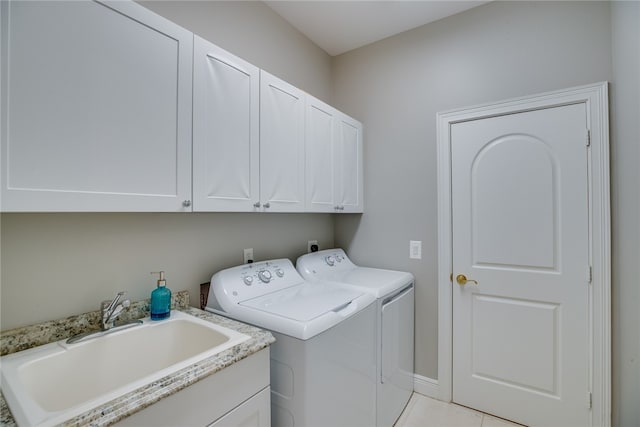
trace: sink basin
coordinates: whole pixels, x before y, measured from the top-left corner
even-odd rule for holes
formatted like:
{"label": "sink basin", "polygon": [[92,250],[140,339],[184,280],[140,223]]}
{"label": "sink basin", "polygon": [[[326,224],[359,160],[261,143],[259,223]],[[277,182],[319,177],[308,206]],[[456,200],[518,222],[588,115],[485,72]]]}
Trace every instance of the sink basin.
{"label": "sink basin", "polygon": [[109,334],[75,344],[67,344],[64,340],[1,357],[2,390],[11,411],[19,425],[48,426],[62,422],[181,369],[219,353],[250,338],[246,335],[181,312],[174,311],[169,319],[157,322],[145,318],[142,325]]}

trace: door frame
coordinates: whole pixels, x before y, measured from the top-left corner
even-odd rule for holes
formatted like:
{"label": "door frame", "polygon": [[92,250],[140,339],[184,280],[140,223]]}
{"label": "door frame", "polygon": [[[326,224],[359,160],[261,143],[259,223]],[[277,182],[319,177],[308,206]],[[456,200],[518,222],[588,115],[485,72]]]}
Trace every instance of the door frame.
{"label": "door frame", "polygon": [[593,84],[444,112],[437,113],[438,268],[438,399],[448,402],[452,401],[453,313],[452,283],[453,266],[451,186],[451,128],[453,124],[473,120],[560,106],[585,103],[587,113],[587,125],[590,132],[590,142],[585,137],[585,148],[588,144],[589,216],[589,254],[591,266],[591,283],[589,287],[589,336],[591,352],[589,359],[589,381],[592,393],[585,395],[585,405],[592,404],[591,425],[609,427],[611,423],[611,274],[609,140],[608,82]]}

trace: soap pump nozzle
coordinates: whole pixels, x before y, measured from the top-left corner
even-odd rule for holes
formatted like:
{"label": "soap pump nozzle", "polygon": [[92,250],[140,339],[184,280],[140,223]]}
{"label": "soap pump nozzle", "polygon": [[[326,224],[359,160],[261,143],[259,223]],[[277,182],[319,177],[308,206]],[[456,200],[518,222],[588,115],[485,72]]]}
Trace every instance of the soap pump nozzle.
{"label": "soap pump nozzle", "polygon": [[151,274],[159,274],[159,278],[157,281],[157,286],[160,287],[166,286],[166,281],[164,276],[165,272],[164,271],[160,271],[158,272],[151,272]]}

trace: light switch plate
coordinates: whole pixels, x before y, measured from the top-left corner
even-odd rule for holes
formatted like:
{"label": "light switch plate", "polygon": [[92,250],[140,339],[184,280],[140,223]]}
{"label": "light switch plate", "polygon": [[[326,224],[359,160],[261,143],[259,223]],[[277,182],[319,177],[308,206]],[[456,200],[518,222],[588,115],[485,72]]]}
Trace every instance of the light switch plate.
{"label": "light switch plate", "polygon": [[410,259],[420,259],[422,258],[421,254],[422,250],[422,242],[420,241],[410,241]]}

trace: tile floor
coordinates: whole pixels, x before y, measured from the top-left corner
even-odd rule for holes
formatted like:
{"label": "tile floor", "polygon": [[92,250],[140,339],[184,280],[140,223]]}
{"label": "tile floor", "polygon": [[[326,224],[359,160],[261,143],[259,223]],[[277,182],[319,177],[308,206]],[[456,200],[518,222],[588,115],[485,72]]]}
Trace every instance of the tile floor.
{"label": "tile floor", "polygon": [[523,426],[498,418],[461,406],[436,400],[414,393],[406,407],[394,427],[523,427]]}

